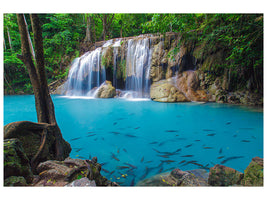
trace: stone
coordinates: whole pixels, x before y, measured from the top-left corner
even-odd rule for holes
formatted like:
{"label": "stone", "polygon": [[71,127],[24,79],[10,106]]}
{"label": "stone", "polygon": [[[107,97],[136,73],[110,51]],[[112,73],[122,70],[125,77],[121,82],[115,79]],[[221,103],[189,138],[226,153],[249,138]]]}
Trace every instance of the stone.
{"label": "stone", "polygon": [[26,180],[27,183],[31,183],[33,179],[33,174],[30,167],[29,160],[25,153],[20,141],[18,139],[14,138],[15,139],[5,139],[4,142],[4,179],[6,179],[10,177],[13,177],[9,179],[8,183],[15,182],[13,183],[20,182],[21,182],[21,178],[17,178],[18,180],[14,181],[14,177],[22,177]]}
{"label": "stone", "polygon": [[217,164],[214,167],[210,168],[209,176],[208,181],[209,185],[216,186],[225,186],[240,185],[242,179],[244,175],[243,173],[239,172],[232,168],[225,166]]}
{"label": "stone", "polygon": [[178,90],[170,81],[166,80],[163,80],[152,84],[150,88],[150,98],[155,101],[164,102],[187,102],[188,100],[183,93]]}
{"label": "stone", "polygon": [[242,181],[242,185],[247,186],[263,186],[263,159],[258,157],[254,157],[248,166],[244,171],[244,177]]}
{"label": "stone", "polygon": [[105,81],[104,84],[101,85],[98,90],[96,96],[98,98],[112,98],[116,96],[116,91],[115,87],[113,87],[110,81]]}
{"label": "stone", "polygon": [[22,176],[11,176],[7,178],[4,180],[4,186],[26,186],[28,185],[24,177]]}
{"label": "stone", "polygon": [[96,184],[94,180],[92,180],[92,181],[85,177],[77,180],[74,180],[74,181],[64,186],[67,187],[96,187]]}

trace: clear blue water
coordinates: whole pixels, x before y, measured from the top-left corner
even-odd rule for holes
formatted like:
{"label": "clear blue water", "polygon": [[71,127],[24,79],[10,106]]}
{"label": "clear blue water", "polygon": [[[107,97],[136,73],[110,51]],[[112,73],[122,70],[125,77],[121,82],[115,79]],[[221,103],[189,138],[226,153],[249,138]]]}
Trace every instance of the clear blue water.
{"label": "clear blue water", "polygon": [[[177,167],[183,170],[196,169],[203,166],[211,167],[215,164],[222,164],[243,172],[254,156],[263,157],[263,112],[240,106],[211,103],[202,104],[196,103],[161,103],[150,101],[129,101],[122,99],[72,99],[59,96],[53,96],[56,113],[56,117],[64,138],[70,143],[72,148],[71,157],[86,159],[97,155],[98,162],[103,164],[101,173],[110,180],[119,182],[124,185],[136,184],[140,179],[147,178],[160,172],[168,171]],[[33,96],[4,96],[4,125],[14,121],[28,120],[37,122]],[[131,168],[121,169],[117,166],[130,166],[126,164],[137,166],[132,171]],[[177,154],[171,155],[167,158],[161,156],[167,156],[163,152],[175,152],[178,148]],[[186,162],[195,160],[198,165]],[[171,160],[174,162],[161,162],[166,160]],[[189,154],[193,157],[182,157]],[[115,170],[113,174],[109,173]]]}

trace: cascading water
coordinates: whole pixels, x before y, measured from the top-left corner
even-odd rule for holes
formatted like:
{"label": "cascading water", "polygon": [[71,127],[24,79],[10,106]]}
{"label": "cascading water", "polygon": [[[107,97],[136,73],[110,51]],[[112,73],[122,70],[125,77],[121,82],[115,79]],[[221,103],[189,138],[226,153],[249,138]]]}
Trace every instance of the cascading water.
{"label": "cascading water", "polygon": [[128,42],[128,47],[126,61],[126,76],[127,74],[126,83],[126,90],[127,92],[125,96],[127,97],[138,98],[148,98],[149,96],[149,85],[150,87],[149,76],[150,66],[152,54],[152,50],[149,48],[150,44],[149,42],[149,38],[139,38],[135,40],[131,38]]}
{"label": "cascading water", "polygon": [[78,58],[73,61],[72,66],[69,73],[67,85],[67,90],[66,95],[73,96],[92,96],[93,92],[91,90],[94,88],[98,87],[106,80],[106,76],[105,67],[101,65],[101,48],[97,48],[97,49],[91,52],[88,52],[82,56]]}

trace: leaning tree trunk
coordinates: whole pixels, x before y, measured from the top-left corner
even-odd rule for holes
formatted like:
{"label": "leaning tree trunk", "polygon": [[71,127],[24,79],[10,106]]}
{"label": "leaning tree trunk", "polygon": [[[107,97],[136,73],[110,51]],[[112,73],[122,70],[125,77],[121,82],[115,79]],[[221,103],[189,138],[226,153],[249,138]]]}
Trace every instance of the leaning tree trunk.
{"label": "leaning tree trunk", "polygon": [[[26,66],[28,71],[33,88],[35,99],[35,103],[37,114],[38,123],[26,122],[25,121],[12,123],[5,126],[4,133],[4,139],[17,136],[22,139],[21,134],[30,136],[30,139],[34,134],[38,135],[36,141],[40,140],[39,147],[35,150],[35,154],[29,156],[33,170],[41,160],[42,161],[49,159],[63,160],[68,156],[71,150],[70,145],[63,138],[60,129],[57,124],[55,116],[54,107],[48,88],[47,83],[44,64],[43,44],[41,27],[38,16],[35,14],[31,14],[31,19],[34,36],[35,51],[36,59],[36,66],[35,66],[31,56],[29,38],[28,40],[27,30],[23,14],[17,14],[17,18],[21,40],[22,55],[18,55],[18,56]],[[25,147],[30,145],[31,141],[25,140]],[[31,153],[31,149],[29,149],[29,154]],[[48,155],[41,155],[46,154]]]}

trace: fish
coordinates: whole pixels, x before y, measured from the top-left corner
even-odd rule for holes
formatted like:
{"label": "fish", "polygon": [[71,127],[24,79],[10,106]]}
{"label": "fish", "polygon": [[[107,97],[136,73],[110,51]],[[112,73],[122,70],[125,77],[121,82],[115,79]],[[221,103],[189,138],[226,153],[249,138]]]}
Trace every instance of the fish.
{"label": "fish", "polygon": [[161,160],[161,162],[165,162],[169,163],[172,162],[176,162],[173,160]]}
{"label": "fish", "polygon": [[157,155],[158,157],[169,158],[169,156],[165,155]]}
{"label": "fish", "polygon": [[185,156],[180,156],[183,157],[193,157],[195,155],[183,155]]}
{"label": "fish", "polygon": [[117,166],[116,168],[120,170],[125,169],[129,169],[131,167],[127,166]]}
{"label": "fish", "polygon": [[182,164],[182,163],[186,162],[186,160],[183,160],[177,164]]}
{"label": "fish", "polygon": [[217,159],[221,159],[225,157],[226,156],[219,156],[221,157],[217,157]]}
{"label": "fish", "polygon": [[91,134],[89,135],[85,136],[87,137],[91,137],[97,135],[95,134]]}
{"label": "fish", "polygon": [[119,132],[111,131],[113,132],[109,132],[115,134],[121,134]]}
{"label": "fish", "polygon": [[133,165],[128,163],[124,163],[124,164],[129,166],[133,168],[134,169],[138,168],[137,167]]}
{"label": "fish", "polygon": [[251,141],[249,140],[241,140],[241,142],[246,142],[247,143]]}
{"label": "fish", "polygon": [[229,125],[233,122],[229,121],[225,123],[227,124],[225,125]]}
{"label": "fish", "polygon": [[161,146],[167,142],[168,141],[164,141],[158,144],[160,145],[157,146]]}
{"label": "fish", "polygon": [[94,141],[97,141],[98,139],[99,138],[95,138]]}
{"label": "fish", "polygon": [[104,137],[100,138],[104,141],[105,140]]}
{"label": "fish", "polygon": [[240,128],[238,129],[247,130],[253,130],[255,128]]}
{"label": "fish", "polygon": [[88,131],[90,132],[86,132],[89,133],[94,133],[94,131]]}
{"label": "fish", "polygon": [[161,173],[163,171],[163,167],[161,167],[157,173]]}
{"label": "fish", "polygon": [[78,158],[85,159],[86,159],[86,158],[82,156],[78,156]]}
{"label": "fish", "polygon": [[117,123],[118,122],[114,122],[113,125],[116,125]]}
{"label": "fish", "polygon": [[210,133],[212,134],[208,134],[205,136],[213,136],[217,134],[214,133]]}
{"label": "fish", "polygon": [[129,134],[125,134],[125,136],[130,137],[138,137],[130,134]]}
{"label": "fish", "polygon": [[147,166],[145,172],[140,178],[140,180],[142,180],[148,175],[149,171],[149,170]]}
{"label": "fish", "polygon": [[120,161],[113,153],[111,157],[116,160],[119,161]]}
{"label": "fish", "polygon": [[250,136],[254,139],[256,139],[256,137],[254,136]]}
{"label": "fish", "polygon": [[82,150],[82,148],[78,148],[78,149],[74,151],[77,152],[78,152]]}
{"label": "fish", "polygon": [[234,135],[233,136],[233,137],[237,137],[237,134],[236,134]]}
{"label": "fish", "polygon": [[179,130],[165,130],[165,132],[179,132]]}
{"label": "fish", "polygon": [[117,152],[118,154],[120,151],[120,149],[118,149]]}
{"label": "fish", "polygon": [[103,166],[107,164],[109,162],[103,162],[105,163],[100,163],[101,166]]}
{"label": "fish", "polygon": [[124,147],[123,150],[123,151],[127,153],[127,151]]}
{"label": "fish", "polygon": [[147,161],[144,163],[150,163],[154,161],[152,161]]}
{"label": "fish", "polygon": [[213,147],[203,147],[203,149],[213,149]]}
{"label": "fish", "polygon": [[131,181],[130,186],[134,186],[135,182],[135,176]]}
{"label": "fish", "polygon": [[157,144],[159,142],[150,142],[152,143],[148,143],[151,144]]}
{"label": "fish", "polygon": [[133,129],[137,129],[136,130],[140,128],[141,127],[136,127]]}
{"label": "fish", "polygon": [[192,146],[194,144],[188,144],[190,145],[186,145],[185,148],[188,148]]}
{"label": "fish", "polygon": [[140,161],[141,162],[145,161],[144,160],[144,156],[143,156]]}
{"label": "fish", "polygon": [[76,137],[78,138],[74,138],[70,139],[70,141],[74,141],[80,139],[82,137]]}
{"label": "fish", "polygon": [[202,141],[200,140],[194,140],[197,142]]}
{"label": "fish", "polygon": [[156,150],[158,149],[153,148],[152,149],[158,153],[160,153],[160,151]]}
{"label": "fish", "polygon": [[106,173],[111,173],[109,171],[103,168],[100,169],[102,170]]}
{"label": "fish", "polygon": [[89,158],[90,160],[92,157],[90,153]]}
{"label": "fish", "polygon": [[229,157],[221,162],[221,164],[223,164],[230,160],[242,158],[245,156],[232,156],[234,157]]}
{"label": "fish", "polygon": [[171,167],[171,168],[166,169],[162,172],[167,172],[172,170],[176,168],[175,167]]}
{"label": "fish", "polygon": [[219,153],[220,155],[222,152],[222,148],[220,148]]}
{"label": "fish", "polygon": [[210,131],[214,131],[216,130],[208,129],[203,129],[203,131],[210,132]]}
{"label": "fish", "polygon": [[114,170],[110,172],[110,176],[111,175],[116,171]]}

